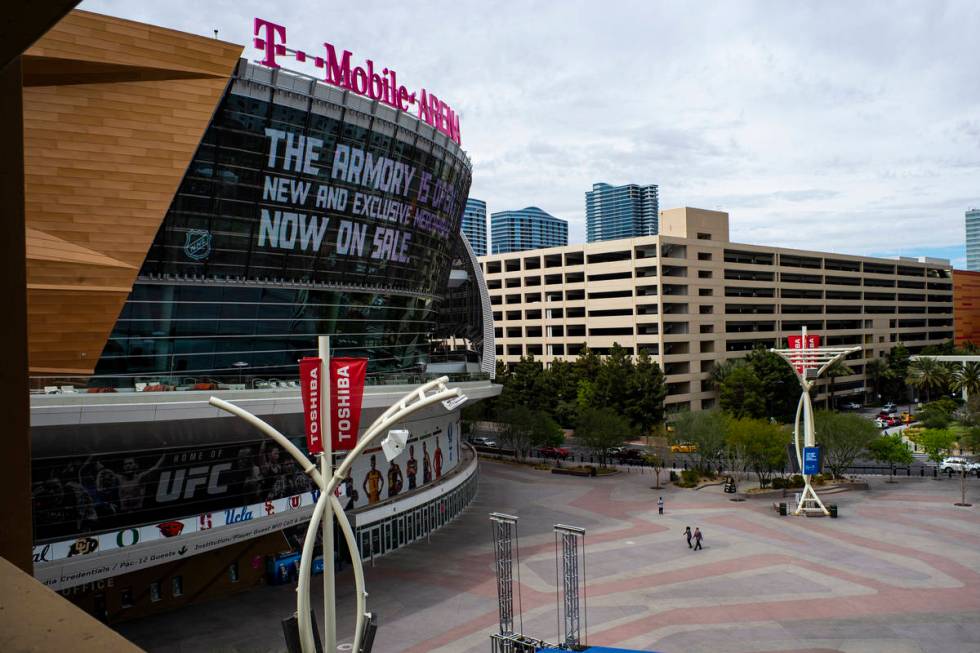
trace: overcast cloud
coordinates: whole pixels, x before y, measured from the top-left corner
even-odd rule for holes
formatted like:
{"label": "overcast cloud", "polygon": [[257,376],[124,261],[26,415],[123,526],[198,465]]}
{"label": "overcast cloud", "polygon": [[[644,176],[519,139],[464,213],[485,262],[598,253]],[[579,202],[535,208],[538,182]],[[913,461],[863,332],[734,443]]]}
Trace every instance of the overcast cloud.
{"label": "overcast cloud", "polygon": [[471,195],[485,200],[490,211],[537,206],[570,222],[570,241],[584,241],[584,194],[594,182],[659,184],[661,208],[688,205],[730,212],[733,240],[864,254],[939,254],[963,266],[964,210],[980,203],[980,1],[944,2],[619,2],[471,2],[217,2],[86,0],[81,8],[210,36],[218,28],[220,38],[245,45],[245,56],[254,59],[250,19],[256,15],[287,26],[289,46],[312,50],[325,40],[394,69],[408,87],[427,87],[459,111],[464,146],[475,164]]}

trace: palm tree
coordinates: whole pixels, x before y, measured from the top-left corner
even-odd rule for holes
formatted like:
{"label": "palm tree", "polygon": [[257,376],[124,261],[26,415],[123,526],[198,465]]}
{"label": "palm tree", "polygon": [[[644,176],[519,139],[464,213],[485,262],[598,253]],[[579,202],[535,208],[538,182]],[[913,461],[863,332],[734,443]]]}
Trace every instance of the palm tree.
{"label": "palm tree", "polygon": [[945,387],[948,383],[949,377],[949,369],[932,358],[917,358],[910,362],[908,368],[908,375],[906,381],[909,385],[925,391],[927,402],[931,401],[931,390]]}
{"label": "palm tree", "polygon": [[837,359],[824,371],[829,381],[829,404],[828,408],[833,409],[834,405],[835,381],[837,377],[854,375],[854,370],[847,365],[843,359]]}
{"label": "palm tree", "polygon": [[736,369],[747,364],[744,358],[738,358],[736,359],[729,359],[719,362],[714,363],[710,371],[709,379],[712,386],[715,390],[719,389],[727,376]]}
{"label": "palm tree", "polygon": [[865,366],[865,376],[867,381],[871,383],[876,400],[880,394],[880,387],[882,379],[887,375],[888,367],[885,361],[879,358],[876,358],[869,361]]}
{"label": "palm tree", "polygon": [[967,396],[974,395],[980,393],[980,363],[974,362],[967,362],[953,372],[952,377],[952,386],[957,391],[965,392]]}

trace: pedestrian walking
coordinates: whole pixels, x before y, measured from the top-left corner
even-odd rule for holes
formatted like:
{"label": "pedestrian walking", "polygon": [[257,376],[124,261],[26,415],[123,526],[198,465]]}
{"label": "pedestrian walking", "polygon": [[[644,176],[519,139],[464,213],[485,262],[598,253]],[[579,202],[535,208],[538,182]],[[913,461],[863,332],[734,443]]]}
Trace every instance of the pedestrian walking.
{"label": "pedestrian walking", "polygon": [[659,515],[663,515],[664,513],[664,501],[662,495],[658,500],[658,509]]}
{"label": "pedestrian walking", "polygon": [[692,549],[697,550],[702,549],[702,542],[703,536],[699,528],[696,526],[693,536],[694,541],[695,539],[695,545]]}
{"label": "pedestrian walking", "polygon": [[684,532],[689,548],[693,548],[692,541],[692,536],[693,538],[692,532],[689,526],[685,526]]}

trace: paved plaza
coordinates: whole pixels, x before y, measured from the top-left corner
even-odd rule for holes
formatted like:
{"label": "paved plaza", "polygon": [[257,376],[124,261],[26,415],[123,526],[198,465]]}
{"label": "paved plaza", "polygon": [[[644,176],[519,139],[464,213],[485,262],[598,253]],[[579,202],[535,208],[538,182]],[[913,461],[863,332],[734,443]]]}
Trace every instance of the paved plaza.
{"label": "paved plaza", "polygon": [[[980,507],[958,508],[959,480],[903,479],[894,485],[874,480],[869,491],[839,493],[827,498],[840,506],[840,520],[779,517],[771,509],[772,499],[734,503],[719,488],[652,490],[653,476],[634,473],[594,479],[559,476],[526,468],[483,461],[479,495],[462,517],[425,541],[396,551],[368,567],[369,609],[380,615],[376,653],[486,652],[498,618],[487,514],[496,511],[519,515],[523,633],[556,641],[555,549],[551,526],[559,522],[587,528],[588,634],[589,643],[672,653],[765,653],[980,652]],[[149,651],[284,651],[280,619],[294,611],[294,587],[260,587],[245,594],[118,626],[121,633]],[[352,578],[348,569],[338,577],[340,632],[347,635],[352,629]],[[704,551],[690,551],[681,531],[689,525],[705,532]],[[980,503],[980,482],[972,479],[969,499]],[[656,498],[665,497],[665,515],[657,515]],[[322,615],[319,597],[314,608]]]}

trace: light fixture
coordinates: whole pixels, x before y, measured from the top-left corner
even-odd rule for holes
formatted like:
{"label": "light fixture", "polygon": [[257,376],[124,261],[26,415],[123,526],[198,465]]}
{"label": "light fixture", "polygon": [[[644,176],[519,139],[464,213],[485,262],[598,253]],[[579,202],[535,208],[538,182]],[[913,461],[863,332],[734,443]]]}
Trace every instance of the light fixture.
{"label": "light fixture", "polygon": [[468,400],[467,396],[461,393],[459,395],[443,401],[442,404],[447,411],[451,411],[464,403]]}
{"label": "light fixture", "polygon": [[408,430],[400,429],[388,430],[388,435],[382,442],[382,448],[387,461],[390,462],[396,458],[404,451],[410,434]]}

